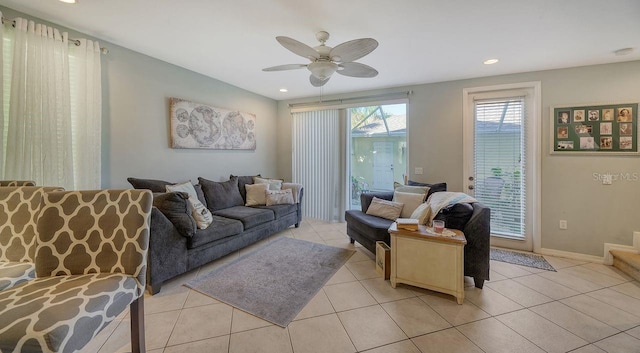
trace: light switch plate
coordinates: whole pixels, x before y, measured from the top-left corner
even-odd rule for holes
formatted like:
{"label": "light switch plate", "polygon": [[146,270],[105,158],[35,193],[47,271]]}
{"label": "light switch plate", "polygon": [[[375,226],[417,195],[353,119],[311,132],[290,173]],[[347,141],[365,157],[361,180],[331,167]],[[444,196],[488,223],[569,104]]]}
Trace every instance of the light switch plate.
{"label": "light switch plate", "polygon": [[423,173],[423,168],[421,167],[416,167],[414,171],[414,174],[418,175],[422,175]]}

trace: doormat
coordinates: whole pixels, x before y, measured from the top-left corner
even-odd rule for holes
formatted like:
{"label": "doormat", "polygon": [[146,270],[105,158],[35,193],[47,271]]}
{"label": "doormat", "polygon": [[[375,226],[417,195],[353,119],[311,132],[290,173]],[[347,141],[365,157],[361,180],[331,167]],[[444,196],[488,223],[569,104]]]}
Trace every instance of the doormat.
{"label": "doormat", "polygon": [[549,264],[544,258],[543,256],[535,254],[529,253],[523,253],[500,249],[490,248],[490,256],[491,260],[503,262],[551,271],[557,272],[554,267]]}
{"label": "doormat", "polygon": [[282,327],[286,327],[348,259],[352,256],[355,251],[301,240],[284,237],[215,270],[198,279],[190,281],[184,285],[197,291]]}

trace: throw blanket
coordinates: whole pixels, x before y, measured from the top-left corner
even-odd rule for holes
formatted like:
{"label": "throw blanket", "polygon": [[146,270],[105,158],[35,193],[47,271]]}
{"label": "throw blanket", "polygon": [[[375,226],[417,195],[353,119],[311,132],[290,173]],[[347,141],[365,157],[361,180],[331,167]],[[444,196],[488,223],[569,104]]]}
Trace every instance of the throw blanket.
{"label": "throw blanket", "polygon": [[429,198],[426,202],[427,206],[425,219],[429,219],[427,225],[431,226],[433,220],[440,210],[454,204],[459,203],[470,203],[477,202],[476,199],[464,193],[458,192],[434,192]]}

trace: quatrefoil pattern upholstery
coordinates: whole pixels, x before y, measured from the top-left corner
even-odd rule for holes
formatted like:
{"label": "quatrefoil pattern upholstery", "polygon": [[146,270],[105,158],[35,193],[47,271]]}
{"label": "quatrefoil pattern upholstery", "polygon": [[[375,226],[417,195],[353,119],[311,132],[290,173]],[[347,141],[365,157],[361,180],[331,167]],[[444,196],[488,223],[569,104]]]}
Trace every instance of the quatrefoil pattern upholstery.
{"label": "quatrefoil pattern upholstery", "polygon": [[41,201],[45,193],[62,189],[55,187],[1,187],[0,192],[0,291],[36,277],[34,264],[36,249],[36,223],[40,208]]}
{"label": "quatrefoil pattern upholstery", "polygon": [[9,324],[0,326],[0,352],[74,352],[80,349],[130,304],[144,294],[152,194],[147,190],[100,190],[89,191],[49,192],[44,195],[40,214],[37,221],[36,279],[15,287],[0,292],[0,322]]}
{"label": "quatrefoil pattern upholstery", "polygon": [[26,180],[0,180],[0,187],[5,187],[26,186],[36,186],[35,182],[34,181]]}

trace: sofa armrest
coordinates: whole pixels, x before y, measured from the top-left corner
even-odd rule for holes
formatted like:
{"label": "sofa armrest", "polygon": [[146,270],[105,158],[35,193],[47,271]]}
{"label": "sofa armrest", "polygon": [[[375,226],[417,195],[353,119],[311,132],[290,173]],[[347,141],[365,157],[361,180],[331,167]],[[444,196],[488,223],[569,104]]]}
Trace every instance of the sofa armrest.
{"label": "sofa armrest", "polygon": [[183,236],[188,237],[194,236],[197,229],[196,222],[192,215],[193,210],[188,198],[188,194],[181,192],[168,192],[166,193],[154,193],[153,206],[157,208],[175,227]]}
{"label": "sofa armrest", "polygon": [[366,213],[374,197],[390,201],[393,199],[393,194],[394,194],[393,190],[388,192],[373,192],[363,193],[360,195],[361,205],[361,209],[363,213]]}
{"label": "sofa armrest", "polygon": [[149,246],[147,282],[151,288],[151,292],[155,294],[159,291],[161,286],[164,281],[187,271],[188,252],[187,247],[187,238],[180,233],[173,224],[157,207],[152,207]]}
{"label": "sofa armrest", "polygon": [[291,189],[295,203],[300,203],[302,197],[303,185],[298,183],[293,183],[286,182],[282,183],[281,189],[285,190],[286,189]]}

